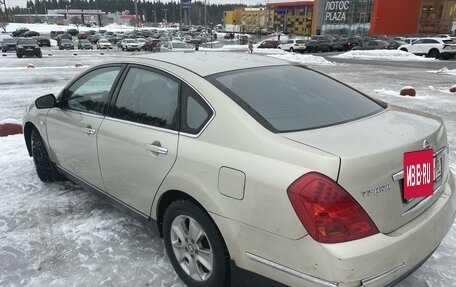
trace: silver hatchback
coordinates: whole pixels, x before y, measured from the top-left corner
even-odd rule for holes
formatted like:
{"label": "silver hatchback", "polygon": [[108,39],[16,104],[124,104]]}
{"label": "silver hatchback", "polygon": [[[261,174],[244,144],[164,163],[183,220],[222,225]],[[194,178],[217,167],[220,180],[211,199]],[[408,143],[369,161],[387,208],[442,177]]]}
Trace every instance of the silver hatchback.
{"label": "silver hatchback", "polygon": [[453,224],[456,207],[455,182],[449,167],[449,149],[444,123],[439,118],[383,103],[309,68],[266,57],[246,54],[204,53],[165,53],[148,58],[129,58],[91,68],[72,80],[57,97],[51,94],[40,97],[28,109],[23,121],[26,145],[34,161],[39,178],[46,182],[67,178],[117,200],[151,221],[158,229],[177,274],[190,286],[339,286],[385,286],[396,282],[414,270],[430,256]]}

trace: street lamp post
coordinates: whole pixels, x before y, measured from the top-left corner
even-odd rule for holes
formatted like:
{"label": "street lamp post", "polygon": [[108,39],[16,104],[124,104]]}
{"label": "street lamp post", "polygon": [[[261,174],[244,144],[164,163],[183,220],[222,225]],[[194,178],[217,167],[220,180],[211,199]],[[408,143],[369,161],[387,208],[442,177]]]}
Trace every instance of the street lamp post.
{"label": "street lamp post", "polygon": [[164,10],[165,16],[165,27],[167,27],[167,22],[168,24],[167,17],[167,10],[169,9],[165,8],[162,10]]}

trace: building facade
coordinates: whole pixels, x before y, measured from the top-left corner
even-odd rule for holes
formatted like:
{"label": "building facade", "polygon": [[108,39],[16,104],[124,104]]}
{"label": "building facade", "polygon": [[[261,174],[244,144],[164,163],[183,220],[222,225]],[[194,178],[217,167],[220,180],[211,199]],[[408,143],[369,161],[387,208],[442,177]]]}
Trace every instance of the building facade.
{"label": "building facade", "polygon": [[372,36],[387,35],[410,35],[449,34],[454,31],[453,25],[456,15],[456,0],[315,0],[315,21],[314,34],[326,34],[350,36],[355,35],[361,36],[368,35]]}
{"label": "building facade", "polygon": [[274,2],[272,1],[267,4],[267,7],[273,11],[273,29],[281,31],[295,35],[307,36],[311,36],[312,32],[312,24],[314,12],[314,0],[296,0],[287,2],[280,1]]}
{"label": "building facade", "polygon": [[[378,36],[382,35],[393,36],[413,36],[439,34],[456,34],[456,0],[271,0],[267,5],[267,9],[254,11],[246,9],[225,12],[225,24],[243,25],[247,30],[256,29],[264,23],[270,29],[286,32],[296,35],[310,36],[322,34],[330,34],[336,36]],[[260,12],[265,14],[261,16]]]}

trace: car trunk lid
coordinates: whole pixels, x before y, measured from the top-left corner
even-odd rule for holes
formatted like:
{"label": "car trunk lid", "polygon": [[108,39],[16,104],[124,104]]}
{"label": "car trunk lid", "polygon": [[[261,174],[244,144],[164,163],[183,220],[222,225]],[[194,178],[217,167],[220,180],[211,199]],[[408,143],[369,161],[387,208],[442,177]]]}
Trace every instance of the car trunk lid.
{"label": "car trunk lid", "polygon": [[[389,233],[413,220],[435,201],[441,192],[441,185],[447,179],[448,165],[447,149],[443,149],[447,144],[446,132],[443,123],[440,119],[427,116],[423,114],[396,107],[390,107],[384,111],[363,119],[330,127],[312,130],[282,134],[285,138],[315,147],[338,156],[341,160],[338,182],[366,211],[382,233]],[[443,172],[442,178],[434,183],[434,193],[432,197],[414,199],[408,202],[403,199],[403,181],[400,173],[403,169],[403,159],[404,153],[424,149],[423,145],[424,141],[436,152],[440,152],[439,156],[442,160]]]}

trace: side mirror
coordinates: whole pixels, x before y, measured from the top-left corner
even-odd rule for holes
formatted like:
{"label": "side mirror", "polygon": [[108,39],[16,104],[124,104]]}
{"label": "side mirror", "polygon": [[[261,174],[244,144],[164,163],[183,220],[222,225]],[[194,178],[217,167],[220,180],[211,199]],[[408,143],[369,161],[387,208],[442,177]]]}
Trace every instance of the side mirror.
{"label": "side mirror", "polygon": [[47,94],[36,99],[35,101],[35,105],[37,109],[42,109],[51,108],[55,107],[56,103],[56,99],[54,95],[52,94]]}

